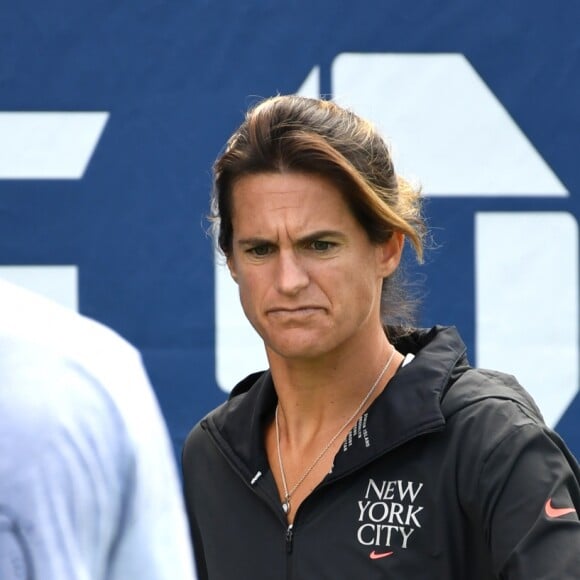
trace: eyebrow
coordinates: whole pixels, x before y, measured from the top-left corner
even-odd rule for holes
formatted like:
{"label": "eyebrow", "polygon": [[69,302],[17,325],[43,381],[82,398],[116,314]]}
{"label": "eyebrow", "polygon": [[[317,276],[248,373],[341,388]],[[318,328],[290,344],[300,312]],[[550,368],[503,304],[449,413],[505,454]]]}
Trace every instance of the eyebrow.
{"label": "eyebrow", "polygon": [[[296,240],[297,245],[307,243],[324,238],[344,239],[345,235],[341,232],[336,230],[321,230],[312,232],[305,236]],[[248,238],[242,238],[236,243],[240,246],[252,246],[275,243],[272,240],[260,237],[252,237]]]}

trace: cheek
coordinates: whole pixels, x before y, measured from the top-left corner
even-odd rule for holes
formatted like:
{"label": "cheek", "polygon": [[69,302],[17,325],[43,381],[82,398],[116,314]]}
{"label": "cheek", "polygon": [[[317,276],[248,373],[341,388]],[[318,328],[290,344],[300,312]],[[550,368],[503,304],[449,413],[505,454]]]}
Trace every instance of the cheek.
{"label": "cheek", "polygon": [[372,261],[364,261],[352,262],[347,265],[337,269],[336,271],[331,271],[328,277],[330,287],[342,292],[356,294],[373,292],[377,285],[382,279],[376,270],[376,266]]}
{"label": "cheek", "polygon": [[264,294],[267,290],[267,286],[263,278],[258,275],[251,275],[238,273],[238,277],[237,281],[240,300],[245,313],[250,317],[252,312],[256,312],[259,308],[259,304],[264,301]]}
{"label": "cheek", "polygon": [[340,316],[349,319],[360,318],[362,311],[366,312],[372,308],[380,294],[381,284],[366,272],[359,269],[348,272],[337,272],[333,275],[325,276],[324,282],[318,284],[319,289],[329,302],[337,315],[341,312]]}
{"label": "cheek", "polygon": [[353,306],[360,310],[372,309],[380,299],[382,287],[382,278],[378,277],[371,269],[369,264],[367,269],[358,268],[352,275],[350,282],[350,288],[344,292],[346,300],[350,300]]}

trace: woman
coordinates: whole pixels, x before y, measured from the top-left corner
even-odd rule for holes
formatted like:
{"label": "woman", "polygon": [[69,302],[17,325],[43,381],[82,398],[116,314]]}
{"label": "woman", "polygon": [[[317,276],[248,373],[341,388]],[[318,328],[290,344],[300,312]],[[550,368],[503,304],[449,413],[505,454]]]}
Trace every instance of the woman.
{"label": "woman", "polygon": [[419,194],[396,174],[387,146],[371,124],[331,102],[291,96],[271,98],[252,108],[216,163],[212,215],[219,245],[239,290],[244,312],[264,342],[270,368],[240,381],[228,401],[194,427],[184,447],[183,464],[186,498],[200,578],[219,579],[325,578],[488,579],[574,578],[580,576],[579,467],[559,437],[546,427],[532,399],[509,375],[470,368],[462,340],[454,328],[413,329],[397,271],[406,238],[422,259],[424,231]]}

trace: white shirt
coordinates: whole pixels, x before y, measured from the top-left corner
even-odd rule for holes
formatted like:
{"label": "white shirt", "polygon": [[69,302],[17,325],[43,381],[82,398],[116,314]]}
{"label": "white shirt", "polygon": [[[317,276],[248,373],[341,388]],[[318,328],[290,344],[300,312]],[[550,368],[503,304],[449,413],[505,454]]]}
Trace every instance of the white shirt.
{"label": "white shirt", "polygon": [[0,280],[0,579],[5,580],[27,579],[74,580],[188,580],[194,578],[191,547],[175,460],[164,420],[137,350],[110,329],[29,292]]}

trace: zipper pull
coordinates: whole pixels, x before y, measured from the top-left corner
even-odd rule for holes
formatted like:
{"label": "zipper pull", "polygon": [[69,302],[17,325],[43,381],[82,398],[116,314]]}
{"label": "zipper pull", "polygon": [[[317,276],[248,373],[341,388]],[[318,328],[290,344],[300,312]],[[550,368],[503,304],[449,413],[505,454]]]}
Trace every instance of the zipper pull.
{"label": "zipper pull", "polygon": [[255,485],[262,475],[262,471],[258,471],[253,477],[250,482],[250,485],[253,486]]}
{"label": "zipper pull", "polygon": [[286,532],[286,545],[287,553],[291,553],[292,551],[293,537],[293,526],[294,525],[290,524],[287,529]]}

